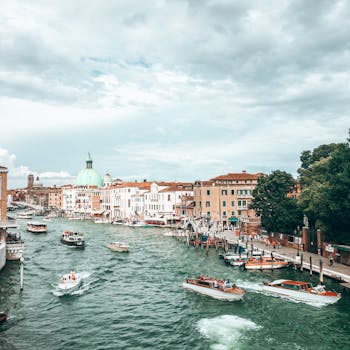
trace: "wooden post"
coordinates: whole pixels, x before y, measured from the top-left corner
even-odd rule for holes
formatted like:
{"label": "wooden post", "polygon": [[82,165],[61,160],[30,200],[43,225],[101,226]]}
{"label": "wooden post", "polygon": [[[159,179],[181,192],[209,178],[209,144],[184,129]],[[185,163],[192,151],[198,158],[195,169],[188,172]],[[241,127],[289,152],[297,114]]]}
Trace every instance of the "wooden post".
{"label": "wooden post", "polygon": [[323,262],[321,258],[319,264],[320,268],[320,272],[319,277],[320,284],[323,284]]}
{"label": "wooden post", "polygon": [[22,256],[20,259],[20,290],[23,290],[23,282],[24,266],[24,259]]}
{"label": "wooden post", "polygon": [[313,271],[312,262],[312,256],[309,257],[310,269],[310,275],[311,277],[313,272],[312,269]]}
{"label": "wooden post", "polygon": [[301,254],[300,267],[300,271],[303,271],[303,253]]}

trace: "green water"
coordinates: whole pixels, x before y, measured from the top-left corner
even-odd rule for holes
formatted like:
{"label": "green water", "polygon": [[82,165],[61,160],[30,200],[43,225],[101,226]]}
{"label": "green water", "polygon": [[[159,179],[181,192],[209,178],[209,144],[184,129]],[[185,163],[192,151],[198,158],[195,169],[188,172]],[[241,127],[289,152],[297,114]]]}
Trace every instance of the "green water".
{"label": "green water", "polygon": [[[19,263],[10,261],[0,273],[0,309],[7,310],[11,318],[6,324],[0,325],[0,349],[221,349],[350,349],[350,294],[345,295],[337,304],[322,307],[317,307],[264,295],[259,290],[263,281],[281,278],[290,278],[308,280],[308,274],[287,269],[270,272],[250,272],[225,266],[212,249],[207,257],[203,250],[187,246],[173,238],[163,236],[164,230],[156,228],[147,229],[55,219],[48,223],[50,232],[38,235],[25,232],[25,222],[21,223],[21,232],[26,244],[25,253],[24,290],[19,292]],[[234,302],[220,301],[184,290],[181,285],[185,278],[194,276],[201,272],[211,276],[230,279],[247,288],[248,292],[242,301]],[[60,276],[72,269],[85,274],[85,279],[79,290],[71,295],[60,296],[56,289]],[[60,244],[59,237],[63,229],[84,231],[88,246],[83,251]],[[111,241],[127,241],[130,245],[130,253],[116,253],[105,248],[104,244]],[[336,283],[326,279],[325,283],[332,289],[340,290]],[[313,276],[313,282],[317,282],[317,276]]]}

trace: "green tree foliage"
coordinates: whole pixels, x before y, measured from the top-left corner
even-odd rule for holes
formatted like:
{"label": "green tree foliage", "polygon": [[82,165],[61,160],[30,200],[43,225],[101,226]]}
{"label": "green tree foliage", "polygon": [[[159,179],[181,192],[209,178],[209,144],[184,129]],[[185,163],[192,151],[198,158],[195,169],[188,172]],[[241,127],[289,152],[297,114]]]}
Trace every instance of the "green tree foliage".
{"label": "green tree foliage", "polygon": [[347,143],[324,145],[318,147],[312,152],[307,151],[302,153],[301,157],[302,167],[298,170],[301,177],[302,187],[302,191],[298,203],[308,217],[311,225],[321,229],[325,234],[327,240],[336,243],[350,243],[350,150],[349,139]]}
{"label": "green tree foliage", "polygon": [[298,207],[295,199],[287,196],[290,191],[294,189],[295,185],[295,181],[289,173],[283,171],[277,170],[267,176],[259,177],[257,186],[253,191],[253,200],[250,207],[256,210],[257,215],[261,217],[262,226],[269,232],[274,232],[293,233],[296,227],[302,224],[302,212]]}

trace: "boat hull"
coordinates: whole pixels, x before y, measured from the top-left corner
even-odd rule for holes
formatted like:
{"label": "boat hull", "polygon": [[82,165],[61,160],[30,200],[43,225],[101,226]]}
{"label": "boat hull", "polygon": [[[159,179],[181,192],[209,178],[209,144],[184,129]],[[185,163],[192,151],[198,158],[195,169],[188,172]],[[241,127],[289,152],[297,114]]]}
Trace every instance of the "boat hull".
{"label": "boat hull", "polygon": [[184,289],[190,290],[201,294],[206,295],[219,300],[233,301],[240,300],[243,298],[244,294],[240,294],[230,293],[225,292],[215,289],[203,287],[196,285],[184,282],[182,286],[183,286]]}
{"label": "boat hull", "polygon": [[61,243],[62,243],[69,246],[73,246],[79,248],[84,248],[85,246],[85,242],[83,241],[68,241],[62,238],[60,239]]}
{"label": "boat hull", "polygon": [[80,286],[82,282],[82,278],[77,274],[76,275],[76,279],[77,280],[73,281],[69,279],[69,275],[65,275],[62,277],[64,277],[68,280],[64,283],[60,282],[58,285],[58,288],[62,293],[67,294],[77,290]]}
{"label": "boat hull", "polygon": [[129,251],[129,247],[125,246],[118,246],[111,244],[106,244],[106,247],[113,251],[120,252],[127,252]]}
{"label": "boat hull", "polygon": [[290,298],[298,301],[305,302],[309,302],[327,304],[332,304],[337,302],[342,296],[330,296],[317,294],[306,292],[299,291],[295,291],[279,287],[264,285],[263,287],[263,291],[268,293],[274,296],[282,296]]}
{"label": "boat hull", "polygon": [[284,267],[288,266],[288,264],[284,262],[275,262],[273,263],[254,264],[245,264],[245,269],[250,270],[262,270],[266,269],[267,270],[284,268]]}

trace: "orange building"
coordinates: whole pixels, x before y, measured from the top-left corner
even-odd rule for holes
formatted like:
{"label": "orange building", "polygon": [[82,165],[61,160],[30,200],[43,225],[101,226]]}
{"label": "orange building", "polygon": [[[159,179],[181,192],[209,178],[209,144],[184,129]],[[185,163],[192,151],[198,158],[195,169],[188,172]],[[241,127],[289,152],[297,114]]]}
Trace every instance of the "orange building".
{"label": "orange building", "polygon": [[264,175],[262,173],[252,174],[242,171],[242,173],[230,173],[226,175],[220,175],[208,181],[196,181],[194,185],[195,217],[205,217],[209,218],[214,222],[220,222],[224,225],[232,224],[236,225],[239,221],[248,223],[253,222],[257,222],[260,220],[256,217],[254,209],[249,209],[249,205],[252,200],[252,192],[256,186],[259,177]]}

